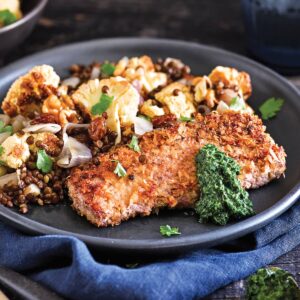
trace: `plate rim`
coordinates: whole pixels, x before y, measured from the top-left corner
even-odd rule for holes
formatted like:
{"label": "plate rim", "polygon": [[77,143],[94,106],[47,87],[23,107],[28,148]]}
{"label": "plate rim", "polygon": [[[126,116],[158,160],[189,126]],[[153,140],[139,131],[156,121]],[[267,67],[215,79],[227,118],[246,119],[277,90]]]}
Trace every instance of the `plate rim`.
{"label": "plate rim", "polygon": [[[227,227],[216,229],[213,235],[209,232],[187,236],[172,237],[167,239],[132,239],[128,240],[124,239],[98,237],[77,233],[56,228],[30,219],[0,204],[0,219],[18,229],[33,234],[48,234],[55,235],[59,234],[77,237],[88,245],[99,249],[120,251],[125,250],[133,252],[149,252],[166,253],[169,251],[181,251],[185,249],[200,248],[204,248],[213,246],[238,238],[256,230],[271,222],[275,218],[282,214],[296,202],[300,196],[300,179],[288,193],[283,196],[278,202],[262,212],[254,216],[233,224]],[[42,58],[50,54],[75,47],[79,48],[108,43],[112,44],[133,43],[146,43],[150,44],[161,43],[171,43],[175,46],[187,46],[230,56],[249,65],[254,68],[259,69],[280,81],[291,91],[292,91],[299,97],[300,91],[286,79],[274,71],[248,58],[230,51],[216,47],[188,41],[160,38],[119,37],[113,38],[98,39],[67,44],[56,47],[29,55],[6,66],[0,69],[0,77],[3,73],[7,79],[10,71],[14,71],[20,66],[24,67],[28,60]]]}

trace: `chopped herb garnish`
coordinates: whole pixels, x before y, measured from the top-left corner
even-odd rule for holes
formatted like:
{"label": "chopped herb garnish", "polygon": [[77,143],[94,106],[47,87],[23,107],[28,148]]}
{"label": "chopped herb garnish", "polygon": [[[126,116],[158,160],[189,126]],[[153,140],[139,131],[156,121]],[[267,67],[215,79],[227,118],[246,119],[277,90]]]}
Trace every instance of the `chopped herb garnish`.
{"label": "chopped herb garnish", "polygon": [[245,103],[243,99],[239,97],[235,97],[231,99],[229,107],[233,110],[238,111],[244,110],[246,108]]}
{"label": "chopped herb garnish", "polygon": [[17,18],[16,17],[10,10],[6,9],[7,10],[1,10],[0,13],[0,23],[1,23],[5,26],[9,25],[15,22],[16,20],[17,22]]}
{"label": "chopped herb garnish", "polygon": [[50,156],[49,157],[43,148],[42,150],[38,150],[37,162],[36,163],[37,168],[43,172],[43,173],[47,173],[51,171],[52,169],[53,162]]}
{"label": "chopped herb garnish", "polygon": [[140,152],[140,148],[138,143],[138,139],[137,136],[133,135],[130,143],[128,144],[129,148],[133,149],[136,152]]}
{"label": "chopped herb garnish", "polygon": [[2,145],[0,145],[0,154],[1,156],[4,152],[5,151]]}
{"label": "chopped herb garnish", "polygon": [[237,175],[240,173],[240,167],[236,161],[221,151],[215,146],[211,144],[206,144],[199,152],[196,157],[197,173],[198,182],[201,187],[201,192],[200,199],[195,204],[195,210],[199,217],[199,222],[204,223],[209,223],[209,222],[220,225],[225,225],[231,220],[236,220],[251,216],[254,214],[253,205],[250,199],[247,191],[243,189]]}
{"label": "chopped herb garnish", "polygon": [[0,122],[0,133],[2,133],[7,132],[11,134],[13,133],[13,129],[11,125],[5,125],[3,121],[1,119]]}
{"label": "chopped herb garnish", "polygon": [[179,232],[179,228],[177,227],[172,227],[169,225],[162,225],[164,226],[160,226],[160,231],[161,235],[169,237],[173,235],[180,235],[181,233]]}
{"label": "chopped herb garnish", "polygon": [[247,286],[246,299],[253,300],[263,299],[266,300],[275,300],[288,299],[293,300],[300,299],[300,291],[298,286],[295,280],[292,275],[288,272],[284,270],[277,267],[269,267],[260,269],[247,280]]}
{"label": "chopped herb garnish", "polygon": [[180,121],[185,122],[190,122],[194,120],[193,118],[189,117],[181,116],[180,119]]}
{"label": "chopped herb garnish", "polygon": [[276,116],[276,115],[280,110],[284,103],[284,100],[280,98],[275,98],[273,97],[268,99],[259,107],[259,111],[260,111],[262,115],[262,119],[267,120]]}
{"label": "chopped herb garnish", "polygon": [[138,117],[141,118],[146,119],[146,120],[151,122],[151,118],[145,115],[139,114]]}
{"label": "chopped herb garnish", "polygon": [[109,63],[106,63],[102,64],[101,68],[101,72],[105,75],[108,76],[112,76],[115,70],[115,66]]}
{"label": "chopped herb garnish", "polygon": [[114,171],[115,174],[120,177],[125,177],[127,174],[126,170],[124,168],[120,162],[116,160],[112,160],[112,161],[117,163],[116,167]]}
{"label": "chopped herb garnish", "polygon": [[109,108],[113,101],[113,96],[111,97],[106,94],[102,94],[98,103],[95,104],[91,109],[91,113],[94,115],[102,115],[102,113],[106,111]]}

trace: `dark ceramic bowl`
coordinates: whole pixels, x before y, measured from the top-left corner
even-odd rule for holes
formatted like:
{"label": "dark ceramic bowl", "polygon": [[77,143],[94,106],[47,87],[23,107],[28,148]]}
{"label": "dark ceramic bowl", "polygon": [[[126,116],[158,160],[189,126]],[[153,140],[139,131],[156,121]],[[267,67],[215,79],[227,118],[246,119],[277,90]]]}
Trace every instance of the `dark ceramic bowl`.
{"label": "dark ceramic bowl", "polygon": [[0,51],[0,58],[16,47],[25,40],[26,37],[30,34],[34,27],[46,4],[48,0],[26,0],[22,1],[21,8],[23,15],[21,19],[14,23],[10,25],[4,27],[0,29],[0,44],[1,42]]}

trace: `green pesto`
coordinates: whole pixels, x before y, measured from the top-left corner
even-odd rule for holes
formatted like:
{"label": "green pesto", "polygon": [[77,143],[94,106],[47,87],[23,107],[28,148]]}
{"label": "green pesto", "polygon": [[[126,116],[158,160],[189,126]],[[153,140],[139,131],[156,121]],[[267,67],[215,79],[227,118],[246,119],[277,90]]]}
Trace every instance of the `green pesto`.
{"label": "green pesto", "polygon": [[249,277],[247,284],[246,299],[251,300],[286,300],[284,299],[292,300],[296,300],[300,299],[300,291],[294,279],[290,273],[286,271],[276,267],[271,267],[269,268],[259,269],[256,273]]}
{"label": "green pesto", "polygon": [[235,160],[229,157],[224,153],[220,151],[213,144],[206,144],[198,153],[196,157],[197,171],[197,176],[201,191],[201,195],[199,201],[196,202],[195,209],[196,213],[199,214],[199,221],[202,223],[214,223],[220,225],[224,225],[231,220],[235,220],[247,217],[254,214],[253,205],[249,198],[249,194],[242,188],[237,176],[240,171],[240,167]]}

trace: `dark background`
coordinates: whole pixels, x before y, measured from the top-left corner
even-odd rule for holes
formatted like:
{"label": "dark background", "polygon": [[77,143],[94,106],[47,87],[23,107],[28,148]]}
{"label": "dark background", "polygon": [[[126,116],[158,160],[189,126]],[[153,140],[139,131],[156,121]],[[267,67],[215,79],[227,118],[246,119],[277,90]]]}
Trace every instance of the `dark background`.
{"label": "dark background", "polygon": [[[249,55],[246,50],[246,44],[239,0],[139,0],[49,0],[48,5],[36,28],[26,42],[13,51],[2,61],[2,66],[24,56],[59,45],[80,41],[107,37],[134,36],[171,38],[202,43],[219,47],[244,55]],[[281,267],[295,275],[296,279],[300,283],[300,247],[278,259],[273,265]],[[207,299],[240,299],[244,292],[245,282],[241,280],[215,293]],[[298,82],[298,78],[294,78],[294,82]]]}
{"label": "dark background", "polygon": [[29,54],[63,44],[79,41],[109,37],[132,36],[163,37],[193,41],[216,46],[240,53],[245,54],[244,32],[240,7],[239,0],[122,0],[49,0],[44,15],[32,34],[25,43],[12,52],[3,62],[7,63]]}

